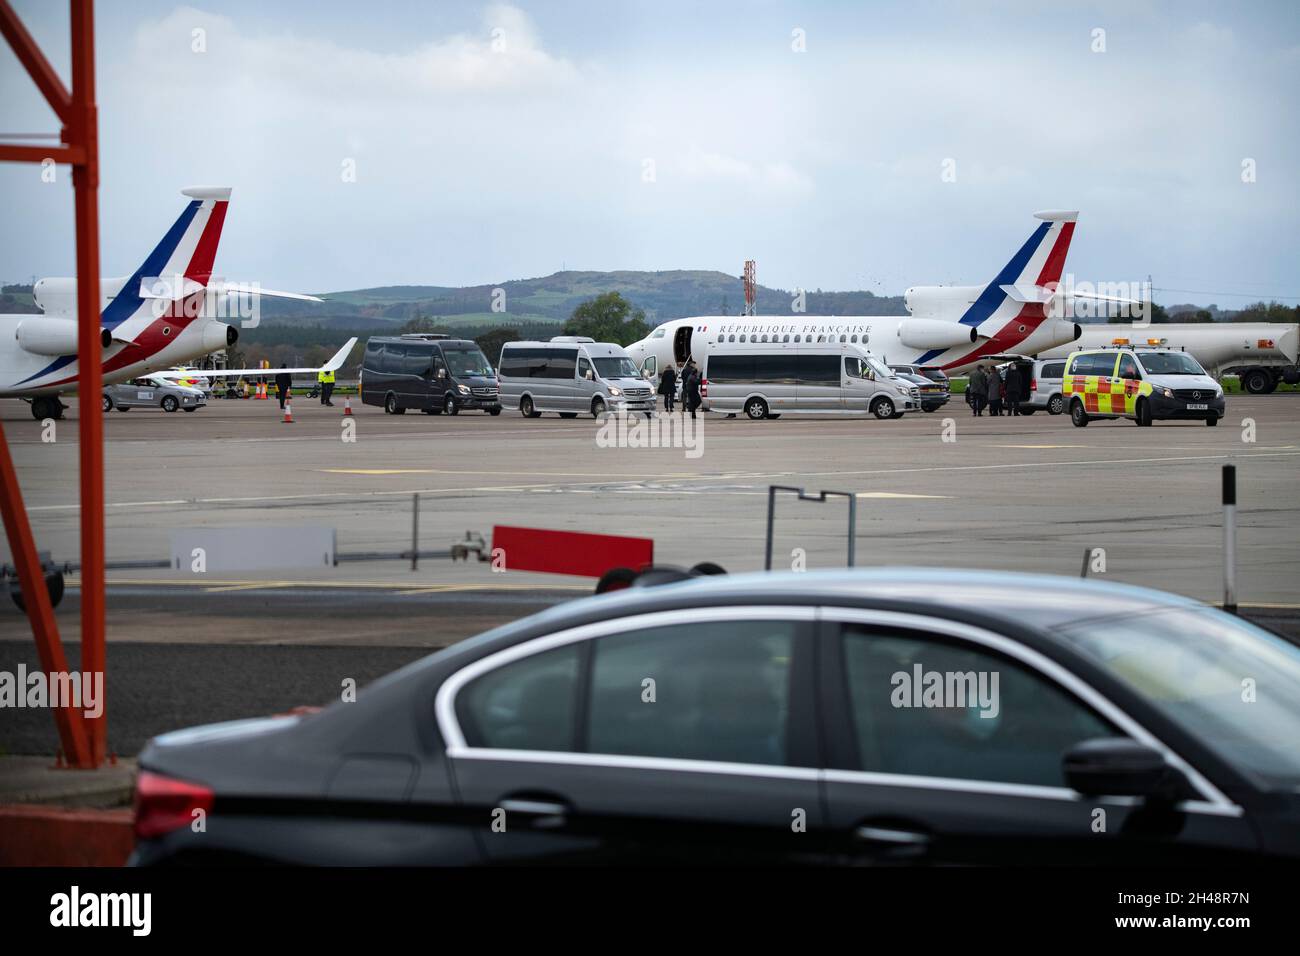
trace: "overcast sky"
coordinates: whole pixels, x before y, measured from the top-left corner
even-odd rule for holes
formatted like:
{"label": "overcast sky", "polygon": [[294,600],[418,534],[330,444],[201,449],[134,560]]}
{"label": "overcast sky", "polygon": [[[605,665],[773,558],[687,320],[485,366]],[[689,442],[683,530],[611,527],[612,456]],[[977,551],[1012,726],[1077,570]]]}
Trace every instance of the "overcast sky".
{"label": "overcast sky", "polygon": [[[1155,286],[1215,294],[1157,294],[1157,301],[1242,305],[1252,296],[1300,296],[1300,5],[1294,2],[892,3],[556,2],[503,4],[404,0],[177,3],[139,0],[97,4],[103,272],[133,271],[180,211],[187,184],[232,185],[235,191],[216,266],[221,274],[287,290],[324,291],[392,284],[468,285],[581,269],[718,269],[736,274],[753,257],[763,285],[898,293],[909,284],[987,280],[1028,235],[1038,208],[1080,209],[1080,223],[1066,270],[1091,282],[1155,279]],[[72,196],[66,166],[51,186],[33,165],[0,164],[0,279],[69,274],[73,269]],[[0,132],[54,132],[57,126],[6,45],[0,44]],[[17,0],[15,7],[64,75],[68,76],[66,3]]]}

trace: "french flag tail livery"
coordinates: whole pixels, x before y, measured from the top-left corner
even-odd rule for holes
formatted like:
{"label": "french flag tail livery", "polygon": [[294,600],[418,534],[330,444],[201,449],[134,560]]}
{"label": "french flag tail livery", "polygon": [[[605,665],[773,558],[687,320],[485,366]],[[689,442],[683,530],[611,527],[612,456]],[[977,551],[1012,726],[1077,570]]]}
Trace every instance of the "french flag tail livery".
{"label": "french flag tail livery", "polygon": [[[135,325],[148,317],[140,312],[147,298],[162,297],[158,290],[164,288],[166,297],[178,298],[206,287],[210,280],[231,193],[230,187],[189,187],[181,192],[191,200],[159,243],[135,272],[125,282],[120,291],[103,313],[103,326],[112,331],[135,317]],[[130,342],[132,335],[121,336]]]}
{"label": "french flag tail livery", "polygon": [[1043,302],[1049,297],[1060,279],[1077,220],[1078,211],[1043,211],[1034,214],[1041,223],[1012,258],[983,290],[959,321],[963,324],[977,327],[1000,311],[1009,301],[1016,303]]}

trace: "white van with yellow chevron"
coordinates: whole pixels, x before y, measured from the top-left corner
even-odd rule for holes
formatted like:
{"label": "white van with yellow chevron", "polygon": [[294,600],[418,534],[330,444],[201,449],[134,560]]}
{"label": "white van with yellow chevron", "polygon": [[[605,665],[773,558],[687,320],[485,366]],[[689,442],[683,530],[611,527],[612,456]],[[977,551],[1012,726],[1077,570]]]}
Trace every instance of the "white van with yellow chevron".
{"label": "white van with yellow chevron", "polygon": [[1226,405],[1223,391],[1194,358],[1186,352],[1155,348],[1113,347],[1072,352],[1068,358],[1062,384],[1062,391],[1074,425],[1082,428],[1095,418],[1131,418],[1140,426],[1150,426],[1154,420],[1185,419],[1201,420],[1213,427],[1224,414]]}

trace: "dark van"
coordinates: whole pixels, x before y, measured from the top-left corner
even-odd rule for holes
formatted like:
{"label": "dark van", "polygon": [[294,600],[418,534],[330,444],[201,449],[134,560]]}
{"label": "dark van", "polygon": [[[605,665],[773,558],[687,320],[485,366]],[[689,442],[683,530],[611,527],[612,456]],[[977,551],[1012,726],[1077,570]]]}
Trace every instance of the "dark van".
{"label": "dark van", "polygon": [[463,409],[481,409],[495,416],[501,413],[498,382],[494,369],[475,342],[434,334],[405,334],[400,336],[370,338],[367,342],[362,364],[359,388],[363,404],[382,406],[388,414],[403,414],[408,408],[421,410],[427,414],[456,414]]}

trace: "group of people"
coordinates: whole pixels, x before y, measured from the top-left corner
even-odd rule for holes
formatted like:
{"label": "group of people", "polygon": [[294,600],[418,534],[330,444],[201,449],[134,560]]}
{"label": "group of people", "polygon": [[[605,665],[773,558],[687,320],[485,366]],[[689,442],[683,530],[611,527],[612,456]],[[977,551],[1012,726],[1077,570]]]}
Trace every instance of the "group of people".
{"label": "group of people", "polygon": [[1014,363],[1008,365],[1004,375],[994,366],[978,365],[970,374],[966,391],[966,398],[974,416],[981,416],[986,407],[990,416],[1020,415],[1020,404],[1028,399],[1026,384],[1018,366]]}
{"label": "group of people", "polygon": [[680,372],[670,363],[661,374],[657,392],[664,397],[664,409],[671,414],[675,409],[677,386],[680,377],[683,407],[693,419],[702,403],[701,388],[702,377],[699,369],[692,359],[687,359]]}

